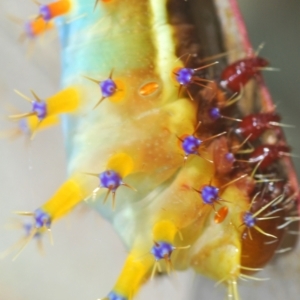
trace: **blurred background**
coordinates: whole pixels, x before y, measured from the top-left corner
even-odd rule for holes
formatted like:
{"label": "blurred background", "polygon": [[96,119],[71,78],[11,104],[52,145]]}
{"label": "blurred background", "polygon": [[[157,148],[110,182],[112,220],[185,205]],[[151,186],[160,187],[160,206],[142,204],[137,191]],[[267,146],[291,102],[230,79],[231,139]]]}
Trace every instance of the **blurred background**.
{"label": "blurred background", "polygon": [[[109,225],[98,215],[87,208],[79,207],[73,214],[53,226],[54,248],[50,244],[48,237],[43,236],[45,255],[40,255],[35,241],[31,242],[15,262],[11,262],[12,254],[0,262],[0,300],[70,300],[94,300],[107,294],[117,277],[127,252]],[[22,229],[11,229],[17,227],[19,218],[13,215],[12,211],[32,211],[48,199],[64,180],[66,175],[66,160],[61,129],[57,127],[37,135],[33,143],[27,143],[23,136],[16,140],[0,139],[0,253],[12,245],[22,236]],[[269,60],[274,67],[280,68],[281,72],[265,72],[265,79],[284,122],[296,125],[297,129],[289,129],[285,132],[294,154],[300,154],[300,58],[300,0],[281,1],[239,0],[254,48],[263,42],[267,43],[260,54]],[[29,16],[36,14],[36,7],[30,0],[0,0],[0,133],[13,128],[15,124],[7,121],[5,116],[12,113],[14,107],[21,112],[29,110],[29,104],[13,92],[15,88],[28,96],[31,88],[42,98],[56,93],[59,88],[60,64],[58,40],[56,34],[49,34],[32,45],[19,43],[18,38],[23,29],[20,25],[11,21],[11,15],[24,20]],[[273,279],[267,282],[244,283],[242,289],[242,299],[283,299],[292,300],[300,298],[300,251],[299,246],[297,251],[282,256],[257,277],[271,277]],[[155,280],[143,288],[137,299],[203,299],[224,299],[223,287],[214,288],[214,283],[201,277],[194,276],[192,271],[169,278],[165,277]],[[296,170],[300,175],[300,159],[295,159]]]}

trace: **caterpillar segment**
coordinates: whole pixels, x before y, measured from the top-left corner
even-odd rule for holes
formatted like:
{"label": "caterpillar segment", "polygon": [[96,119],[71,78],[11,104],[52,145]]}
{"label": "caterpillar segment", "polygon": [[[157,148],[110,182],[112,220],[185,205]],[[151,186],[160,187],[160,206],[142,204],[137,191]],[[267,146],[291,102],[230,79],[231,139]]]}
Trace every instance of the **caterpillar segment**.
{"label": "caterpillar segment", "polygon": [[[265,129],[276,127],[272,134],[285,143],[277,123],[280,117],[271,115],[271,104],[265,100],[265,89],[260,85],[261,75],[253,59],[242,58],[252,67],[241,77],[232,77],[243,60],[236,54],[229,54],[218,62],[207,63],[209,44],[205,32],[198,35],[193,10],[196,1],[168,0],[141,0],[83,1],[70,1],[77,8],[68,11],[68,19],[88,12],[88,16],[75,22],[65,22],[60,29],[62,47],[62,92],[46,100],[47,110],[44,114],[34,108],[31,113],[12,118],[35,117],[42,123],[47,117],[63,114],[63,124],[68,150],[68,177],[51,199],[34,212],[24,214],[34,216],[30,238],[50,228],[54,222],[68,214],[79,202],[86,201],[110,221],[128,249],[129,253],[119,277],[105,299],[129,300],[134,298],[142,285],[158,274],[191,268],[196,272],[226,285],[229,299],[239,300],[237,284],[240,278],[249,278],[268,262],[280,245],[289,222],[297,221],[297,189],[294,181],[290,181],[285,160],[275,153],[277,161],[260,159],[253,164],[248,162],[255,156],[250,148],[258,148],[265,143]],[[232,50],[237,42],[239,56],[251,47],[236,28],[243,25],[231,18],[230,37],[223,33],[224,45],[217,50]],[[261,116],[251,105],[250,101],[258,103],[258,111],[266,109],[267,118],[263,130],[245,122],[250,113]],[[208,122],[202,118],[213,102],[224,110],[224,116]],[[219,1],[212,1],[210,8],[218,17],[223,29],[229,17],[221,8]],[[218,157],[218,145],[223,148],[220,154],[232,153],[229,163]],[[228,8],[238,15],[234,1],[225,1]],[[34,103],[42,101],[33,92]],[[201,43],[207,43],[207,49],[202,51]],[[279,182],[276,192],[270,186]],[[238,133],[247,126],[245,136]],[[254,86],[258,93],[248,93]],[[112,193],[112,205],[108,200]],[[68,1],[57,1],[57,5]],[[231,74],[228,79],[226,70]],[[234,81],[234,88],[229,84]]]}

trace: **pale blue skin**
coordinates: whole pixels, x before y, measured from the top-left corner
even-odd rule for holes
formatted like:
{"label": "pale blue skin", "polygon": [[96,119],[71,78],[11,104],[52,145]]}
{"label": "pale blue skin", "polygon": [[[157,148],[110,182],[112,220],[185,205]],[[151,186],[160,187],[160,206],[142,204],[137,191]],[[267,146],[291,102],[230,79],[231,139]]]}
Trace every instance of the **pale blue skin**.
{"label": "pale blue skin", "polygon": [[[100,41],[94,42],[89,37],[86,41],[85,35],[78,35],[78,32],[82,32],[96,23],[100,19],[104,17],[104,13],[99,6],[93,12],[94,6],[94,0],[86,0],[84,1],[74,1],[76,4],[76,10],[71,12],[67,17],[58,18],[57,23],[58,26],[61,46],[61,56],[62,70],[61,75],[62,87],[65,87],[71,84],[78,83],[87,83],[87,80],[82,77],[83,74],[95,74],[95,79],[99,80],[101,76],[96,76],[100,69],[104,71],[100,74],[106,73],[108,75],[111,71],[109,67],[103,59],[99,59],[99,55],[96,53],[101,53],[103,46]],[[70,161],[85,147],[80,144],[74,144],[74,132],[78,129],[81,119],[72,115],[64,115],[62,118],[62,124],[68,160]],[[100,210],[101,215],[111,221],[113,216],[113,214],[110,208],[111,207],[103,206],[102,201],[91,202],[91,204]],[[71,23],[65,23],[65,20],[75,18],[88,13],[88,17],[81,18]],[[86,46],[79,50],[74,51],[74,44],[77,45],[77,43],[86,43]],[[96,98],[90,103],[96,103]],[[99,94],[95,97],[100,97],[100,91]],[[70,175],[70,170],[68,172]]]}
{"label": "pale blue skin", "polygon": [[[93,10],[93,1],[86,0],[84,4],[80,4],[76,13],[72,12],[68,18],[76,17],[76,15],[80,15],[86,13],[87,10],[90,14],[89,18],[83,18],[71,23],[65,23],[66,17],[61,17],[57,19],[57,25],[58,25],[61,47],[61,75],[62,87],[66,86],[75,79],[80,81],[79,77],[83,70],[87,70],[96,65],[85,59],[80,58],[84,55],[77,52],[79,51],[70,51],[71,45],[71,39],[73,35],[87,27],[92,25],[101,15],[99,9],[92,14]],[[72,156],[74,149],[72,149],[72,133],[78,122],[74,117],[64,114],[62,123],[68,157]],[[97,67],[102,67],[101,64]],[[74,74],[78,74],[75,77]]]}
{"label": "pale blue skin", "polygon": [[[86,0],[76,4],[71,14],[57,20],[62,48],[62,88],[78,84],[82,86],[94,87],[97,94],[89,94],[89,98],[85,99],[85,107],[81,116],[63,116],[63,128],[69,165],[67,173],[71,174],[78,159],[78,155],[86,154],[88,140],[86,136],[92,131],[101,130],[101,120],[107,119],[107,115],[103,114],[103,103],[93,111],[94,106],[101,97],[100,87],[81,76],[85,75],[98,80],[107,79],[113,68],[114,74],[123,73],[130,75],[130,68],[151,68],[152,62],[147,55],[153,49],[139,49],[140,40],[149,39],[145,32],[149,31],[147,21],[142,18],[139,24],[139,30],[137,34],[135,24],[127,23],[126,27],[121,26],[110,30],[110,22],[115,22],[118,18],[106,12],[98,5],[93,13],[94,0]],[[136,214],[144,214],[144,208],[134,209],[125,203],[135,203],[146,197],[154,189],[149,183],[152,179],[147,175],[138,176],[124,180],[138,189],[137,193],[126,187],[119,187],[116,192],[116,210],[112,210],[110,200],[103,206],[104,193],[89,203],[99,211],[101,215],[109,220],[121,235],[126,231],[126,236],[121,236],[127,246],[131,245],[134,238]],[[130,13],[127,8],[130,1],[124,1],[119,5],[125,8],[126,17],[130,18]],[[65,20],[69,20],[88,13],[88,16],[60,26]],[[92,141],[96,143],[95,147],[102,148],[106,140]],[[100,24],[92,34],[77,34],[90,32],[97,22]],[[110,135],[106,138],[111,142],[119,137]],[[167,183],[158,186],[159,190],[163,190]],[[80,168],[84,172],[92,172],[89,170]],[[121,58],[126,52],[126,60]],[[100,170],[95,171],[100,173],[105,170]],[[134,18],[141,18],[135,14]],[[175,95],[177,90],[173,87]],[[103,32],[100,31],[103,26]],[[128,37],[131,41],[127,41]]]}

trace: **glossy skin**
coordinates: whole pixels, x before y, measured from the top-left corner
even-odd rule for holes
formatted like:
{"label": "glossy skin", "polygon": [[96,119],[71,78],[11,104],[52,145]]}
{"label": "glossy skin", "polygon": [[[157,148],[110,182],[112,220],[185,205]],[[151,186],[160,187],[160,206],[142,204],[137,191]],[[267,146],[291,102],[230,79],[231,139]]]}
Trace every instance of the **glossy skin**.
{"label": "glossy skin", "polygon": [[249,137],[249,141],[254,141],[260,137],[266,130],[271,129],[279,127],[269,122],[273,122],[277,123],[280,122],[280,117],[278,114],[271,112],[273,113],[264,113],[252,114],[248,115],[242,119],[242,122],[238,123],[238,126],[235,132],[241,135],[245,138]]}
{"label": "glossy skin", "polygon": [[[279,202],[272,205],[269,204],[275,199],[267,192],[263,195],[258,195],[255,200],[250,210],[241,215],[241,220],[246,226],[242,236],[242,248],[243,254],[241,258],[241,265],[250,266],[253,268],[261,268],[272,258],[276,250],[282,241],[285,233],[285,231],[277,227],[284,222],[284,217],[286,216],[286,212],[283,208],[284,204]],[[267,205],[271,205],[258,215],[255,214]],[[253,274],[254,270],[245,270],[244,274]],[[275,211],[277,210],[276,214],[268,215]],[[276,216],[276,218],[266,219],[269,217]]]}
{"label": "glossy skin", "polygon": [[257,147],[251,155],[249,161],[252,162],[260,162],[259,167],[261,170],[265,170],[275,162],[282,157],[288,155],[289,151],[290,153],[290,149],[288,146],[282,145],[269,145],[265,144]]}
{"label": "glossy skin", "polygon": [[259,57],[251,57],[249,58],[241,59],[231,64],[225,68],[221,75],[221,85],[225,88],[230,90],[233,92],[240,92],[243,87],[252,79],[260,75],[260,70],[265,67],[269,65],[268,61],[263,58]]}

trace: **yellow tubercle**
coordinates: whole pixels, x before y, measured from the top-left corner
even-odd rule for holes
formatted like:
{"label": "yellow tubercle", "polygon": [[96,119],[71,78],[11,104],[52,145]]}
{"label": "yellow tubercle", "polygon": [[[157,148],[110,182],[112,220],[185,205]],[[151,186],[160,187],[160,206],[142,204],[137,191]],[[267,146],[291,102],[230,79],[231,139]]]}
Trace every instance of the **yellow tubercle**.
{"label": "yellow tubercle", "polygon": [[150,275],[150,271],[152,270],[154,264],[154,260],[152,256],[143,254],[139,251],[136,253],[134,250],[128,257],[123,268],[119,277],[113,289],[116,293],[130,299],[136,294],[144,282],[146,282]]}
{"label": "yellow tubercle", "polygon": [[133,171],[134,167],[134,162],[131,156],[123,152],[122,152],[114,154],[110,157],[107,163],[107,170],[113,170],[119,174],[122,178],[128,175]]}
{"label": "yellow tubercle", "polygon": [[50,216],[52,222],[57,219],[64,216],[72,210],[78,203],[82,201],[88,196],[88,192],[85,187],[83,183],[84,182],[80,176],[75,176],[65,182],[58,190],[51,199],[40,208]]}
{"label": "yellow tubercle", "polygon": [[54,23],[52,22],[47,22],[43,19],[42,18],[38,18],[33,20],[28,24],[30,24],[30,28],[32,33],[32,36],[35,37],[42,34],[51,29],[54,27]]}
{"label": "yellow tubercle", "polygon": [[172,244],[173,244],[175,237],[178,232],[178,228],[174,225],[174,223],[168,220],[160,220],[162,221],[158,221],[153,227],[152,233],[154,242],[155,241],[161,241],[168,242]]}
{"label": "yellow tubercle", "polygon": [[42,130],[48,127],[50,127],[58,124],[59,122],[59,118],[55,114],[44,119],[43,122],[40,122],[38,118],[35,116],[29,116],[27,119],[28,129],[29,127],[30,132],[32,132]]}
{"label": "yellow tubercle", "polygon": [[117,87],[117,89],[115,93],[112,96],[108,97],[109,101],[111,101],[113,103],[118,103],[124,100],[126,96],[126,86],[124,81],[119,79],[115,79],[113,80]]}
{"label": "yellow tubercle", "polygon": [[53,96],[48,98],[46,101],[47,103],[47,116],[55,115],[59,114],[76,112],[75,111],[79,108],[80,102],[80,96],[79,91],[77,88],[71,87],[61,91]]}
{"label": "yellow tubercle", "polygon": [[69,0],[62,0],[54,2],[53,2],[49,4],[48,5],[52,18],[63,15],[69,12],[71,8],[71,1]]}

